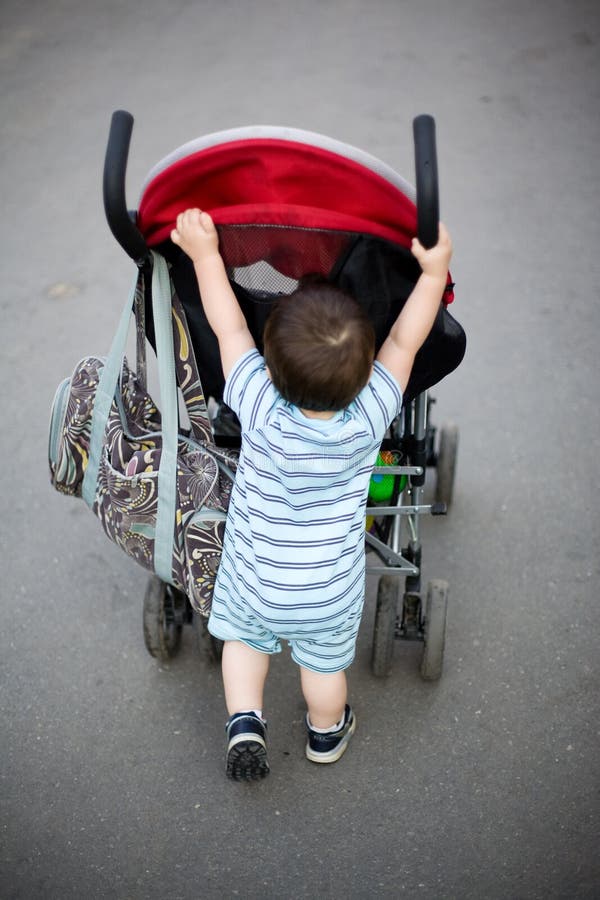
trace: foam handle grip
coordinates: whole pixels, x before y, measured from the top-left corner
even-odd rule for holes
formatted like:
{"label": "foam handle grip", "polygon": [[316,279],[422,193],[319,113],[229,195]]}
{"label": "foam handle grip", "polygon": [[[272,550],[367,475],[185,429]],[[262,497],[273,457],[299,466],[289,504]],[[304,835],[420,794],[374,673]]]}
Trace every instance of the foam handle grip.
{"label": "foam handle grip", "polygon": [[149,250],[141,233],[135,225],[128,211],[126,202],[125,181],[129,149],[134,119],[130,113],[122,110],[113,112],[104,163],[103,186],[104,208],[109,228],[126,253],[140,265],[148,258]]}
{"label": "foam handle grip", "polygon": [[413,120],[413,131],[415,151],[416,190],[417,198],[417,232],[419,240],[426,249],[436,245],[438,238],[439,214],[439,197],[435,121],[430,115],[420,115]]}

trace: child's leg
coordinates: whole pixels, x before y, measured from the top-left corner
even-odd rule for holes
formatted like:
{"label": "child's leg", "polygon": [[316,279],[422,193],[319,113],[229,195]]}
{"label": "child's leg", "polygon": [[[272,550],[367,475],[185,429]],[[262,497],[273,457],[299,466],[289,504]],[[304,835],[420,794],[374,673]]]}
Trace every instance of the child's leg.
{"label": "child's leg", "polygon": [[301,682],[304,696],[308,706],[307,725],[308,737],[305,752],[310,761],[318,763],[333,763],[343,755],[356,728],[356,720],[351,709],[347,704],[347,687],[345,671],[341,670],[333,673],[320,673],[301,667]]}
{"label": "child's leg", "polygon": [[319,673],[300,666],[302,692],[307,704],[310,723],[313,727],[321,729],[333,727],[343,718],[347,699],[347,684],[345,670],[329,673]]}
{"label": "child's leg", "polygon": [[222,662],[222,670],[226,704],[229,715],[242,711],[263,710],[263,690],[269,666],[270,658],[269,654],[258,651],[240,641],[225,641],[223,649]]}
{"label": "child's leg", "polygon": [[223,648],[222,669],[226,701],[229,718],[226,726],[227,740],[226,774],[235,781],[263,779],[269,772],[266,742],[266,723],[262,717],[263,691],[270,660],[269,654],[260,652],[239,641],[226,641]]}

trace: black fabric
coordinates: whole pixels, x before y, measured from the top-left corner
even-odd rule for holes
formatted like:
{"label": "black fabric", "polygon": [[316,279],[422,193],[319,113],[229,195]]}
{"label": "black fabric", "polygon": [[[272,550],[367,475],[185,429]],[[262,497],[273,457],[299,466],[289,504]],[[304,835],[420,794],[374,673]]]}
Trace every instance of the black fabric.
{"label": "black fabric", "polygon": [[[330,272],[329,280],[355,298],[365,309],[375,329],[377,351],[382,344],[420,275],[420,267],[409,250],[376,238],[357,236]],[[196,355],[199,373],[206,395],[222,401],[224,382],[217,340],[206,319],[202,306],[192,262],[168,240],[158,249],[171,264],[173,281],[186,314],[190,336]],[[441,307],[431,331],[417,356],[405,394],[407,401],[439,382],[461,363],[466,349],[466,336],[461,326],[445,308]],[[233,288],[258,348],[262,353],[262,333],[272,305],[279,295],[259,290],[248,290],[233,282]],[[147,309],[147,334],[153,344],[151,309]]]}
{"label": "black fabric", "polygon": [[[330,280],[357,300],[362,305],[374,326],[376,334],[376,352],[380,348],[418,279],[421,271],[420,266],[409,250],[375,238],[360,236],[331,274]],[[464,356],[466,348],[466,335],[461,326],[445,308],[441,307],[431,331],[416,357],[411,376],[404,395],[404,400],[409,401],[423,391],[433,386],[458,367]]]}
{"label": "black fabric", "polygon": [[[199,373],[206,397],[211,396],[220,402],[222,398],[224,386],[224,379],[217,340],[206,318],[201,301],[193,265],[188,257],[168,242],[170,246],[164,245],[159,250],[172,265],[171,273],[174,285],[185,311],[191,340],[196,356]],[[276,295],[269,295],[248,291],[233,282],[232,287],[247,321],[249,329],[261,353],[263,348],[262,335],[265,323]]]}

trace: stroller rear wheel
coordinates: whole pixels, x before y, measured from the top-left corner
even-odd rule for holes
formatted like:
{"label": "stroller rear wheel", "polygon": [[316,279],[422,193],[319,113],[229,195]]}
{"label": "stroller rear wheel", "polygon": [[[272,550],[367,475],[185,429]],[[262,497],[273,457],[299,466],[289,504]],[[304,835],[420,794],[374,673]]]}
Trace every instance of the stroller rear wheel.
{"label": "stroller rear wheel", "polygon": [[144,598],[143,609],[143,626],[144,642],[149,653],[154,657],[162,661],[166,662],[178,652],[180,645],[183,625],[186,609],[186,597],[174,588],[160,580],[157,576],[153,575],[148,582]]}
{"label": "stroller rear wheel", "polygon": [[223,641],[213,636],[208,630],[208,618],[194,611],[194,627],[199,648],[201,653],[206,653],[210,661],[214,663],[220,663],[223,651]]}
{"label": "stroller rear wheel", "polygon": [[371,665],[373,673],[376,677],[386,677],[391,673],[394,641],[396,632],[398,603],[400,583],[397,577],[390,575],[382,575],[379,581],[376,605]]}
{"label": "stroller rear wheel", "polygon": [[448,508],[451,504],[453,495],[459,435],[458,428],[455,424],[446,424],[440,430],[440,438],[436,464],[437,472],[435,499],[437,503],[444,503]]}
{"label": "stroller rear wheel", "polygon": [[428,583],[428,588],[423,626],[424,638],[424,647],[421,666],[421,675],[424,680],[435,681],[441,677],[444,657],[448,594],[448,582],[441,580],[433,580]]}

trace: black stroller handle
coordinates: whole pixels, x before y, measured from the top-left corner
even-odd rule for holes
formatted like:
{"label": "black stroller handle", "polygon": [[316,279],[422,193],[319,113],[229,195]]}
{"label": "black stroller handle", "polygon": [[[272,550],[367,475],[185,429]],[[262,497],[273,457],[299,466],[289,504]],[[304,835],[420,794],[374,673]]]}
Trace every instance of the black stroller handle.
{"label": "black stroller handle", "polygon": [[104,209],[109,227],[117,241],[129,256],[141,267],[150,254],[143,236],[132,220],[126,204],[125,177],[134,118],[130,113],[122,110],[116,110],[112,116],[104,163],[103,186]]}
{"label": "black stroller handle", "polygon": [[430,248],[438,242],[439,210],[439,201],[435,122],[431,115],[420,115],[413,120],[413,130],[415,150],[416,189],[417,199],[417,225],[418,237],[422,245],[426,248]]}
{"label": "black stroller handle", "polygon": [[[128,255],[140,266],[148,259],[149,250],[143,236],[135,224],[128,210],[126,201],[125,180],[129,150],[134,120],[129,112],[117,109],[112,116],[104,163],[103,184],[104,209],[109,227],[115,238]],[[413,129],[415,152],[417,208],[417,229],[419,239],[425,248],[434,246],[438,239],[439,207],[438,180],[435,128],[435,120],[429,115],[419,115],[413,121]]]}

